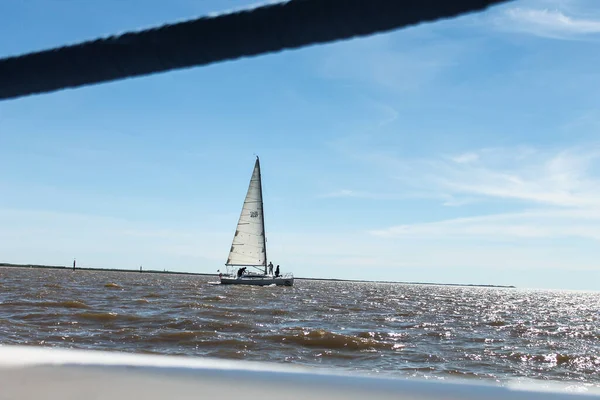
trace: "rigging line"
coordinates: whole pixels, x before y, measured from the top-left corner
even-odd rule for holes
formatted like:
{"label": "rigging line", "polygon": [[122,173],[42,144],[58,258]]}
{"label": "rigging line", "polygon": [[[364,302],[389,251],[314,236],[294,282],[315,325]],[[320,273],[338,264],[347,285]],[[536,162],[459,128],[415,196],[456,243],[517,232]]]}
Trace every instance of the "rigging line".
{"label": "rigging line", "polygon": [[455,0],[449,1],[427,0],[292,0],[226,14],[201,18],[76,44],[13,57],[0,59],[0,100],[77,87],[212,63],[345,39],[393,30],[425,22],[454,17],[471,12],[482,11],[490,6],[514,0]]}

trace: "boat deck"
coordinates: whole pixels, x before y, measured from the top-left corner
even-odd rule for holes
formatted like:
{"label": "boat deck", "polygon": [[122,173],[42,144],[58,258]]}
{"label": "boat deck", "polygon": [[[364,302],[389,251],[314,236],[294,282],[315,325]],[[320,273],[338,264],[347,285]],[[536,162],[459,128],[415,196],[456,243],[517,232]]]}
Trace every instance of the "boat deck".
{"label": "boat deck", "polygon": [[274,285],[281,286],[293,286],[294,278],[292,274],[286,274],[278,276],[254,274],[246,274],[240,277],[232,275],[222,275],[220,279],[221,284],[253,285],[264,286]]}

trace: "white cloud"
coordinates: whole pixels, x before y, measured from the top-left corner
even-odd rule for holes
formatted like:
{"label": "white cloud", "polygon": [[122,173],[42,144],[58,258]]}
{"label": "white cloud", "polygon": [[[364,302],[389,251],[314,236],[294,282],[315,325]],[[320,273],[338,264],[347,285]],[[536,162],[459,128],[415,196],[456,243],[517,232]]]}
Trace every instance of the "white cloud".
{"label": "white cloud", "polygon": [[409,237],[413,238],[452,237],[475,237],[481,239],[489,238],[496,239],[557,238],[576,237],[600,240],[600,209],[596,210],[583,210],[567,211],[555,210],[509,213],[475,217],[450,219],[429,223],[423,223],[400,225],[370,232],[373,235],[381,237]]}
{"label": "white cloud", "polygon": [[571,39],[600,33],[600,20],[572,17],[559,10],[515,8],[509,8],[501,17],[496,20],[496,24],[503,29],[536,35],[542,37],[558,39]]}
{"label": "white cloud", "polygon": [[450,195],[446,195],[448,196],[442,196],[442,198],[445,197],[447,198],[443,201],[442,205],[449,207],[458,207],[470,204],[473,204],[478,202],[478,200],[474,198],[470,197],[458,197]]}
{"label": "white cloud", "polygon": [[346,189],[342,189],[342,190],[335,191],[324,194],[318,197],[326,197],[324,198],[331,197],[360,197],[360,194],[354,191]]}
{"label": "white cloud", "polygon": [[392,123],[397,120],[399,116],[399,112],[395,109],[389,105],[380,103],[375,103],[381,111],[383,115],[382,119],[378,122],[377,127],[381,127]]}
{"label": "white cloud", "polygon": [[336,143],[336,150],[362,163],[366,163],[381,170],[380,176],[394,177],[395,184],[384,182],[389,189],[387,193],[369,193],[347,189],[329,192],[326,197],[357,197],[379,199],[400,199],[417,198],[438,199],[448,206],[456,206],[464,204],[480,203],[487,200],[509,202],[506,204],[534,204],[546,206],[575,207],[593,207],[600,204],[600,178],[594,175],[596,169],[600,169],[600,147],[593,145],[557,150],[547,150],[521,146],[506,148],[486,148],[455,154],[445,154],[424,158],[395,157],[388,151],[371,151],[366,142]]}
{"label": "white cloud", "polygon": [[479,155],[477,153],[469,152],[470,153],[465,153],[460,155],[451,157],[451,160],[457,163],[463,164],[464,163],[471,163],[476,161],[479,159]]}
{"label": "white cloud", "polygon": [[340,190],[334,191],[323,194],[317,197],[326,198],[352,198],[375,199],[396,199],[404,197],[407,197],[399,195],[390,193],[379,193],[362,191],[358,191],[346,189],[342,189]]}
{"label": "white cloud", "polygon": [[[420,158],[394,157],[390,151],[369,151],[368,143],[346,143],[337,150],[380,171],[379,175],[393,178],[393,182],[387,182],[389,189],[401,194],[397,199],[417,198],[438,199],[441,206],[456,206],[453,210],[428,212],[429,208],[417,210],[415,214],[403,214],[412,220],[408,223],[390,216],[388,226],[381,225],[366,232],[366,237],[347,233],[332,243],[331,239],[321,238],[311,246],[305,240],[299,242],[320,253],[318,257],[334,265],[337,258],[343,258],[349,274],[361,266],[370,265],[380,274],[406,276],[406,280],[431,280],[432,270],[439,279],[470,281],[464,276],[451,271],[486,269],[495,282],[515,283],[520,280],[499,273],[516,268],[522,271],[541,269],[548,272],[548,276],[533,278],[534,286],[583,287],[582,283],[570,282],[555,271],[598,270],[600,231],[600,148],[594,144],[559,149],[539,148],[528,146],[474,149],[454,154],[442,154]],[[414,219],[421,211],[426,213],[428,221]],[[354,196],[359,194],[347,189],[337,195]],[[455,217],[430,217],[441,214]],[[477,207],[463,207],[475,203]],[[422,270],[422,276],[414,270]]]}
{"label": "white cloud", "polygon": [[[427,223],[395,224],[388,228],[374,229],[368,233],[380,237],[418,237],[422,238],[443,237],[466,237],[490,240],[573,237],[600,240],[600,178],[597,174],[600,163],[600,152],[594,145],[553,151],[525,148],[483,149],[460,154],[456,156],[442,156],[432,159],[387,159],[383,164],[390,174],[399,175],[400,191],[428,191],[426,198],[438,198],[443,205],[459,206],[476,202],[481,206],[491,202],[505,207],[522,208],[519,212],[500,213],[463,218],[444,219]],[[380,156],[372,159],[382,160]]]}
{"label": "white cloud", "polygon": [[[491,169],[485,167],[459,170],[457,176],[449,178],[445,183],[449,190],[505,199],[512,199],[551,205],[570,207],[591,207],[600,204],[600,181],[585,174],[590,162],[597,161],[597,156],[572,154],[563,151],[547,160],[534,160],[534,162],[517,163],[512,167],[507,166],[503,169]],[[455,178],[465,178],[460,180]]]}
{"label": "white cloud", "polygon": [[[468,196],[473,198],[510,200],[565,207],[593,207],[600,204],[600,180],[589,172],[600,164],[600,152],[593,147],[575,148],[556,152],[555,153],[528,148],[485,149],[471,152],[464,155],[418,160],[395,160],[387,167],[397,168],[402,181],[407,185],[417,187],[423,190],[427,188],[441,196]],[[414,171],[410,175],[404,171]]]}
{"label": "white cloud", "polygon": [[465,43],[445,40],[439,37],[427,40],[421,37],[411,41],[411,32],[403,31],[401,37],[394,34],[382,34],[354,40],[326,45],[324,59],[320,69],[321,74],[326,78],[352,82],[354,84],[365,84],[371,87],[390,89],[397,91],[415,90],[423,87],[436,79],[438,75],[449,67],[456,65],[458,56],[464,51]]}

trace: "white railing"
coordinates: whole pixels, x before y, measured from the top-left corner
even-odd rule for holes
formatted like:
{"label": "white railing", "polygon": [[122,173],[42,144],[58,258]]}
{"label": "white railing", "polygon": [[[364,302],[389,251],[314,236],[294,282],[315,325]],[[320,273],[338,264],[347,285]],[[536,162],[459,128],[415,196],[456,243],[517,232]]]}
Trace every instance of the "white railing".
{"label": "white railing", "polygon": [[501,386],[480,384],[469,382],[451,383],[447,382],[369,377],[332,370],[315,369],[271,363],[191,357],[130,354],[125,353],[12,346],[1,346],[0,351],[0,399],[47,400],[62,400],[92,397],[100,399],[123,400],[140,399],[149,400],[168,399],[172,400],[205,398],[236,399],[242,398],[268,400],[300,400],[362,399],[431,400],[451,399],[456,400],[573,400],[600,399],[599,390],[581,383],[553,383],[545,381],[529,381]]}

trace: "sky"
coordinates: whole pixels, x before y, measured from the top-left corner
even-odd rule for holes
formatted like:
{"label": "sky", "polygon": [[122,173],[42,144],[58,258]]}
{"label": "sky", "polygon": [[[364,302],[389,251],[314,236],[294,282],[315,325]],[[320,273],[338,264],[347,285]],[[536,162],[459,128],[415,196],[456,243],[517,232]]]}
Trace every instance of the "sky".
{"label": "sky", "polygon": [[[261,157],[268,259],[295,276],[421,282],[512,285],[522,288],[600,290],[600,26],[600,9],[594,0],[518,0],[480,13],[364,38],[0,102],[0,262],[57,265],[70,265],[74,257],[81,267],[162,269],[213,273],[224,266],[256,156]],[[178,0],[12,0],[0,2],[0,58],[255,5],[254,1]]]}

